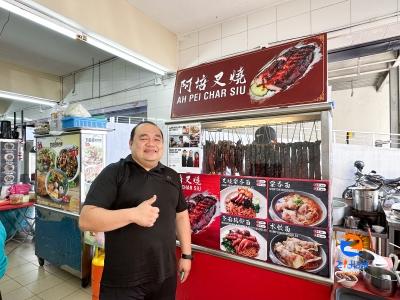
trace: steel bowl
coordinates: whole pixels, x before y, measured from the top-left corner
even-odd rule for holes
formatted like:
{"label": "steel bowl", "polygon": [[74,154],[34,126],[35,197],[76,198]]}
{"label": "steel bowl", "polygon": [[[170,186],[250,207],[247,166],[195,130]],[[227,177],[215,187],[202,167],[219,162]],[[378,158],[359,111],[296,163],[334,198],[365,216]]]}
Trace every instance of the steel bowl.
{"label": "steel bowl", "polygon": [[371,265],[375,258],[376,257],[372,254],[370,252],[361,250],[360,252],[359,250],[359,261],[362,262],[367,262],[369,266],[370,265]]}
{"label": "steel bowl", "polygon": [[371,266],[369,266],[363,270],[363,277],[367,287],[370,291],[374,293],[382,296],[387,297],[393,296],[396,292],[398,285],[398,276],[395,272],[387,270],[383,268]]}

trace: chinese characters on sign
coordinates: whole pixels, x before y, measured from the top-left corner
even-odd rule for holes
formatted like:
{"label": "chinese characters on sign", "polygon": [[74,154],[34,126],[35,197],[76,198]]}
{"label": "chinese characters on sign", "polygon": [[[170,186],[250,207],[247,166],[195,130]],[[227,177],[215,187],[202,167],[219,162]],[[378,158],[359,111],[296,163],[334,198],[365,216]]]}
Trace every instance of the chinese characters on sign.
{"label": "chinese characters on sign", "polygon": [[[246,80],[244,67],[240,66],[237,70],[233,69],[229,75],[229,77],[225,76],[223,71],[218,72],[217,74],[213,75],[210,82],[205,74],[198,76],[194,79],[193,75],[192,77],[180,80],[179,94],[176,103],[179,104],[189,102],[195,102],[223,98],[227,97],[227,96],[244,95],[246,91]],[[213,88],[217,86],[222,88],[211,91],[206,90],[209,84]],[[194,82],[193,88],[192,86],[192,82]],[[190,92],[190,96],[186,94]]]}
{"label": "chinese characters on sign", "polygon": [[317,103],[326,101],[326,34],[315,36],[267,48],[178,71],[176,79],[171,114],[171,118],[216,114],[226,112],[234,112],[265,108]]}

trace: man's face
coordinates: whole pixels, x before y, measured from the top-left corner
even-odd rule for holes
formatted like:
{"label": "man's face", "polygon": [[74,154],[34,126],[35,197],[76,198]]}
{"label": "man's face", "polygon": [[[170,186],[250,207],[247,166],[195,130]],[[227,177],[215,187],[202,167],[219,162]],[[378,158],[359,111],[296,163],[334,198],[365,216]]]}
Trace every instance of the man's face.
{"label": "man's face", "polygon": [[156,166],[160,160],[163,154],[163,141],[161,133],[159,128],[151,124],[145,124],[147,123],[139,125],[136,129],[133,141],[130,141],[130,147],[133,158],[139,163],[145,166],[152,167]]}

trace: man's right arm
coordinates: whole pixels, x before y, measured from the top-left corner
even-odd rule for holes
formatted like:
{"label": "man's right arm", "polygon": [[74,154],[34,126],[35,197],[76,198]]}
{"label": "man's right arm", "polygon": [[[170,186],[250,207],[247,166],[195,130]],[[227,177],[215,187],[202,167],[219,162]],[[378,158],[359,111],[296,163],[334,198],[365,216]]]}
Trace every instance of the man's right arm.
{"label": "man's right arm", "polygon": [[129,224],[134,223],[144,227],[152,227],[159,215],[159,209],[151,205],[156,201],[156,195],[151,198],[144,201],[136,207],[116,210],[110,210],[92,205],[84,205],[81,211],[79,219],[79,228],[83,231],[108,232],[125,226]]}

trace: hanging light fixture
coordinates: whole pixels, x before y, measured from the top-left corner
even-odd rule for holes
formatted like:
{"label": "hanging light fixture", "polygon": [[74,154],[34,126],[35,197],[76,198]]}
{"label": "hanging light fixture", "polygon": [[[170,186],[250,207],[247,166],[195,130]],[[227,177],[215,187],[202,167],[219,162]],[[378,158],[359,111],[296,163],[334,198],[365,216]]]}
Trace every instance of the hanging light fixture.
{"label": "hanging light fixture", "polygon": [[0,0],[0,8],[4,9],[36,23],[70,38],[76,39],[89,44],[102,50],[150,71],[160,75],[165,75],[168,71],[168,69],[147,58],[116,43],[94,33],[81,28],[79,24],[77,24],[33,1],[26,0],[21,3],[20,1],[12,0]]}
{"label": "hanging light fixture", "polygon": [[0,90],[0,99],[2,98],[16,101],[25,102],[43,105],[50,106],[54,106],[58,103],[56,102],[58,101],[49,99],[37,97],[26,95]]}

